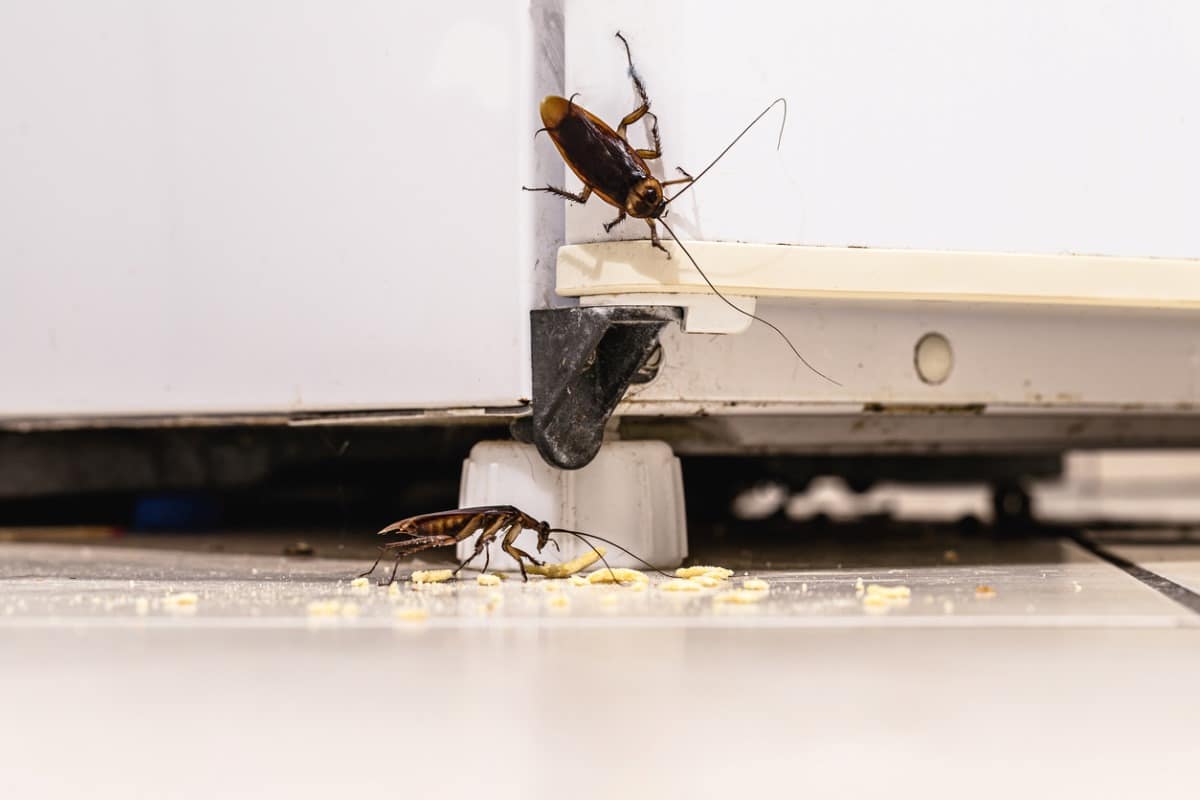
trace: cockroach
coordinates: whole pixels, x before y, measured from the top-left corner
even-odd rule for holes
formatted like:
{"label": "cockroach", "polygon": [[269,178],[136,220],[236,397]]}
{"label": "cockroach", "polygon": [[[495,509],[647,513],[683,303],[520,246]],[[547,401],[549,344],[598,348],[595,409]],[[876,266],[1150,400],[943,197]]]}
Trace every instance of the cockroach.
{"label": "cockroach", "polygon": [[[709,279],[665,219],[669,205],[691,188],[752,128],[777,105],[784,107],[779,146],[787,116],[786,99],[778,98],[749,123],[717,156],[707,167],[694,177],[678,166],[680,178],[662,181],[654,177],[646,161],[661,159],[661,143],[657,116],[650,111],[650,101],[643,82],[633,63],[629,43],[619,31],[615,34],[625,47],[629,75],[641,104],[622,119],[615,131],[600,119],[574,102],[574,97],[547,96],[539,107],[544,127],[537,131],[548,133],[566,164],[584,184],[578,195],[555,186],[521,187],[527,191],[545,191],[584,205],[593,193],[618,210],[618,217],[604,225],[606,233],[628,216],[646,221],[649,227],[651,246],[671,255],[659,239],[656,223],[660,223],[693,265],[712,291],[734,310],[773,329],[787,344],[799,360],[813,372],[836,385],[841,385],[811,365],[802,355],[783,331],[768,321],[735,305]],[[652,120],[650,131],[651,148],[635,148],[626,135],[627,128],[647,116]],[[671,197],[666,197],[665,187],[686,184]]]}
{"label": "cockroach", "polygon": [[[547,544],[559,545],[550,535],[557,533],[573,535],[592,548],[608,567],[607,561],[589,540],[594,539],[616,547],[660,574],[667,575],[619,545],[598,535],[551,526],[509,504],[458,509],[431,513],[405,518],[383,528],[378,534],[396,534],[407,538],[383,545],[379,556],[369,569],[358,577],[365,577],[372,574],[386,554],[396,559],[390,576],[382,585],[394,582],[401,558],[432,548],[453,545],[468,538],[477,532],[481,532],[471,555],[454,570],[455,575],[473,561],[502,533],[501,548],[519,564],[524,581],[528,579],[524,561],[540,566],[542,562],[514,545],[515,538],[525,530],[537,531],[537,550],[539,555]],[[490,565],[490,549],[485,555],[484,573]]]}

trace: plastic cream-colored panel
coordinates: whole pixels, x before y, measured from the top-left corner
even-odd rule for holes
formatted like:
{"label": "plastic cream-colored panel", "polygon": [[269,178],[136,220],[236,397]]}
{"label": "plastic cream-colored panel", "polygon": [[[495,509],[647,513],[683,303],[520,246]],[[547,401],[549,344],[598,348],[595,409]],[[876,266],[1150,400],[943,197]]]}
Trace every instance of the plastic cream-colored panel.
{"label": "plastic cream-colored panel", "polygon": [[562,209],[519,189],[537,176],[531,145],[539,96],[557,88],[551,63],[562,57],[552,4],[522,0],[457,0],[451,3],[223,2],[63,0],[0,3],[0,404],[0,417],[317,411],[332,409],[510,406],[529,396],[528,309],[545,304],[551,271],[536,269],[560,238]]}
{"label": "plastic cream-colored panel", "polygon": [[[1200,146],[1200,5],[1188,0],[1119,0],[1099,5],[1089,0],[1018,0],[1002,3],[919,0],[893,4],[876,0],[740,0],[568,0],[566,7],[566,92],[580,92],[575,101],[612,123],[636,107],[616,29],[626,34],[660,123],[665,158],[655,167],[667,175],[678,165],[696,174],[772,99],[787,97],[790,117],[778,152],[778,110],[750,132],[700,184],[671,207],[670,222],[684,239],[931,250],[1200,258]],[[647,237],[646,224],[630,219],[606,235],[601,226],[615,216],[615,210],[594,198],[584,207],[568,204],[568,243]],[[646,141],[640,122],[629,131],[634,142]],[[579,182],[568,174],[568,190]]]}
{"label": "plastic cream-colored panel", "polygon": [[[692,242],[686,245],[711,280],[728,294],[753,296],[867,299],[962,300],[977,302],[1047,303],[1053,304],[1200,308],[1200,260],[1127,258],[1068,255],[1027,255]],[[713,293],[707,284],[674,243],[670,243],[671,258],[643,243],[599,243],[562,247],[558,260],[558,292],[578,296],[629,293]]]}

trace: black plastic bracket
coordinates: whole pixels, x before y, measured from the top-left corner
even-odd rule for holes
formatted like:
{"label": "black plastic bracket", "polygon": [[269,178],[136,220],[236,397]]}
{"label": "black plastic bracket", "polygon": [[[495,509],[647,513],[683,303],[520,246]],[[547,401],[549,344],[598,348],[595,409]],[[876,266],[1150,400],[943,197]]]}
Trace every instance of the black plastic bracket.
{"label": "black plastic bracket", "polygon": [[682,320],[682,309],[658,306],[597,306],[531,310],[532,416],[519,420],[512,433],[519,439],[532,442],[546,463],[565,469],[578,469],[590,463],[600,449],[606,424],[637,373],[657,349],[659,333],[669,322]]}

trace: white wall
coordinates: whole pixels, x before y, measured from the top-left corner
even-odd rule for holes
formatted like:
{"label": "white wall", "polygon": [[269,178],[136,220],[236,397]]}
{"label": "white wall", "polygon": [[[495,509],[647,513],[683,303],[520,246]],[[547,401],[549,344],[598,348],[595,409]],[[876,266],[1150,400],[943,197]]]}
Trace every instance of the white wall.
{"label": "white wall", "polygon": [[0,8],[0,416],[281,411],[370,408],[512,405],[529,396],[528,308],[546,292],[532,266],[540,253],[530,222],[537,200],[518,190],[530,173],[531,135],[537,126],[535,64],[553,57],[533,54],[529,0],[461,0],[452,4],[329,0],[9,0]]}
{"label": "white wall", "polygon": [[[1006,4],[952,0],[871,1],[673,0],[568,0],[566,12],[567,92],[582,92],[577,102],[613,123],[636,106],[615,29],[625,31],[661,122],[666,172],[678,165],[697,172],[773,98],[787,96],[791,112],[781,151],[775,152],[779,116],[764,120],[671,214],[679,232],[695,239],[915,248],[1200,257],[1200,6],[1183,0],[1092,2],[1088,0],[1018,0]],[[601,224],[616,214],[595,200],[585,208],[568,210],[568,241],[604,240]],[[613,231],[613,238],[642,238],[646,225],[630,220]]]}

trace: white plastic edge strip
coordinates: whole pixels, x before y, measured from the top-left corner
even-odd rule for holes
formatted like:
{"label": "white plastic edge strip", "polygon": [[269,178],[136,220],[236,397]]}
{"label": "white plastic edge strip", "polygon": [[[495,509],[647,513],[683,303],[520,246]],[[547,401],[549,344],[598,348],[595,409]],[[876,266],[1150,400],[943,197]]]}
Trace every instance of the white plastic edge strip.
{"label": "white plastic edge strip", "polygon": [[[762,297],[922,300],[1182,308],[1200,308],[1200,259],[1131,258],[1108,256],[1019,254],[705,242],[685,242],[709,278],[725,293]],[[564,296],[637,293],[706,293],[711,291],[675,243],[666,242],[671,258],[642,240],[567,245],[559,249],[557,263],[557,292]]]}

